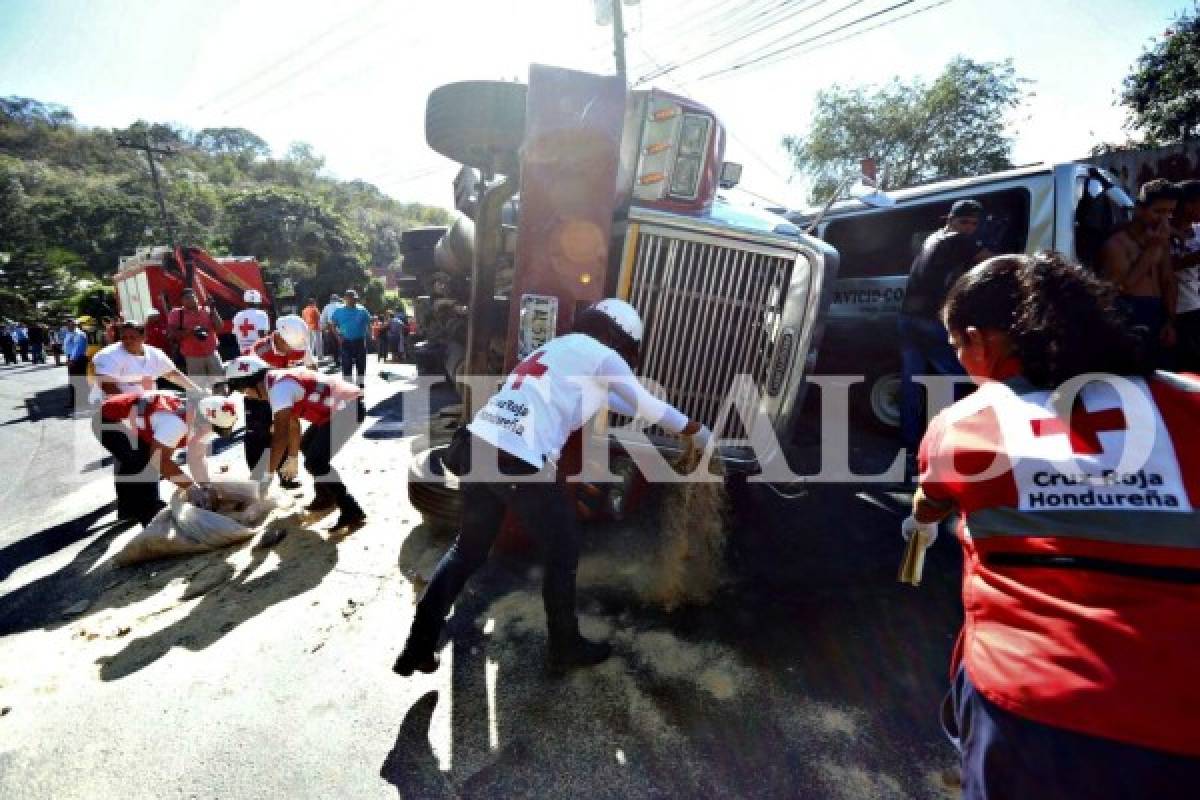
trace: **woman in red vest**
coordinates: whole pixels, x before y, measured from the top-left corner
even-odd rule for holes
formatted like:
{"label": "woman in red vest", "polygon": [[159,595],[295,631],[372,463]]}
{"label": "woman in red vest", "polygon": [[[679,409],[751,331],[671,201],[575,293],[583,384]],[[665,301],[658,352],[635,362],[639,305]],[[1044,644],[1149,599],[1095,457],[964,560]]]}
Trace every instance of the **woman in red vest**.
{"label": "woman in red vest", "polygon": [[940,521],[955,511],[962,515],[964,625],[956,651],[944,720],[962,754],[963,798],[1194,798],[1200,790],[1200,684],[1194,675],[1200,651],[1200,377],[1145,372],[1138,343],[1114,308],[1111,288],[1056,254],[996,257],[972,269],[953,286],[942,314],[959,359],[980,389],[935,417],[921,444],[919,488],[902,532],[932,544]]}

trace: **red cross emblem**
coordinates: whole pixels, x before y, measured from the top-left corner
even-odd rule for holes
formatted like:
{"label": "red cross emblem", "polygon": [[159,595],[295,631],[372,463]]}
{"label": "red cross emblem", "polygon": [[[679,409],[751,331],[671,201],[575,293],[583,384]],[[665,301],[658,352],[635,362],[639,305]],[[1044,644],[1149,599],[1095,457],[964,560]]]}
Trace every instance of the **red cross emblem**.
{"label": "red cross emblem", "polygon": [[224,402],[221,407],[224,412],[231,414],[236,414],[236,407],[233,403],[229,402]]}
{"label": "red cross emblem", "polygon": [[1072,413],[1069,426],[1059,417],[1031,420],[1033,434],[1037,437],[1059,435],[1068,436],[1073,453],[1079,455],[1096,455],[1104,452],[1097,433],[1108,431],[1127,430],[1127,422],[1123,412],[1119,407],[1093,412],[1089,412],[1077,407]]}
{"label": "red cross emblem", "polygon": [[256,331],[256,327],[247,317],[238,327],[239,332],[241,332],[243,338],[248,337],[250,333]]}
{"label": "red cross emblem", "polygon": [[238,367],[238,371],[242,373],[248,373],[250,370],[250,364],[246,361],[242,361]]}
{"label": "red cross emblem", "polygon": [[540,377],[548,371],[548,367],[540,362],[543,355],[544,354],[540,351],[533,354],[517,366],[512,373],[516,379],[513,383],[513,389],[519,389],[526,377],[530,377],[535,378]]}

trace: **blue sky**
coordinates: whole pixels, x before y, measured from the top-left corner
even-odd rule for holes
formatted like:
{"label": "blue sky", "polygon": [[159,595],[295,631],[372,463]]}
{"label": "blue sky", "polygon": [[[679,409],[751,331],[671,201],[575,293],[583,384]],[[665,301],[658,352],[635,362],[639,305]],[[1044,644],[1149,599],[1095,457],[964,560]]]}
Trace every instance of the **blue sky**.
{"label": "blue sky", "polygon": [[[449,205],[454,166],[428,149],[423,141],[423,107],[428,91],[443,83],[470,78],[523,78],[531,61],[601,72],[612,70],[611,33],[594,22],[591,0],[444,0],[436,4],[401,0],[256,0],[160,0],[0,0],[0,95],[24,95],[68,105],[84,125],[123,126],[141,117],[193,127],[244,125],[281,150],[296,139],[312,143],[339,177],[371,180],[399,199]],[[896,4],[897,0],[809,0],[788,6],[785,0],[645,0],[626,10],[630,77],[644,76],[654,64],[701,57],[651,84],[689,95],[715,109],[732,134],[728,156],[745,163],[744,187],[792,206],[804,200],[804,181],[789,180],[790,166],[778,143],[786,133],[802,132],[816,91],[831,84],[881,83],[894,76],[931,78],[956,54],[992,61],[1010,57],[1034,93],[1011,122],[1017,163],[1066,160],[1084,154],[1094,142],[1121,140],[1123,113],[1113,105],[1121,80],[1143,48],[1166,29],[1174,13],[1193,7],[1189,0],[955,0],[842,42],[757,68],[701,79],[703,75]],[[753,11],[773,12],[763,30],[722,48],[717,46],[755,26]],[[921,0],[876,19],[875,23],[932,5],[937,0]]]}

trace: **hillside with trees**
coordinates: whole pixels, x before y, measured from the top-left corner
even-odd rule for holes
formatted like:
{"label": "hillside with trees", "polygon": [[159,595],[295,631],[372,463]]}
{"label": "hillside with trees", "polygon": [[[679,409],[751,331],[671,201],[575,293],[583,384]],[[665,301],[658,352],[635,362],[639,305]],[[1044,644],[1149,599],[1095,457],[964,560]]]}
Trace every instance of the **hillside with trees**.
{"label": "hillside with trees", "polygon": [[352,286],[367,289],[369,300],[378,297],[382,288],[370,285],[367,266],[396,266],[400,260],[400,232],[413,227],[445,223],[451,215],[443,209],[393,200],[365,181],[339,181],[322,173],[324,161],[308,144],[296,143],[277,157],[262,138],[242,128],[208,128],[192,131],[164,124],[140,122],[124,130],[82,127],[66,107],[22,97],[0,98],[0,318],[86,313],[100,314],[112,306],[110,280],[120,258],[140,246],[168,243],[144,151],[120,147],[119,141],[146,141],[173,154],[155,157],[176,244],[201,246],[216,255],[251,255],[261,260],[270,283],[291,279],[299,293],[323,295]]}

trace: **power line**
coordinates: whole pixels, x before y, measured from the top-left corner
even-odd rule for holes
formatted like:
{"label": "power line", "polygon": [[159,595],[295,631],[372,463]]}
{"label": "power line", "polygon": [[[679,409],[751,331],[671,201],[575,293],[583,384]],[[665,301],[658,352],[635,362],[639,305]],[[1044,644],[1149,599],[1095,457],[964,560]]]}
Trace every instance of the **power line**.
{"label": "power line", "polygon": [[[800,0],[752,0],[740,3],[738,7],[727,11],[725,7],[730,4],[729,0],[724,0],[713,4],[706,9],[690,15],[682,24],[676,24],[679,13],[668,19],[659,20],[661,24],[648,24],[644,22],[634,31],[640,36],[651,38],[667,36],[676,41],[692,39],[696,36],[701,36],[706,40],[711,39],[719,34],[723,29],[742,24],[761,14],[769,13],[763,6],[784,5]],[[695,46],[689,47],[685,48],[684,52],[694,52]],[[638,66],[644,68],[645,62]],[[711,28],[705,33],[705,27]]]}
{"label": "power line", "polygon": [[[849,34],[804,50],[797,54],[797,56],[806,54],[846,41],[917,15],[947,4],[953,0],[937,0],[939,1],[865,28],[855,31]],[[768,62],[764,67],[776,62]]]}
{"label": "power line", "polygon": [[[196,110],[202,110],[214,104],[220,100],[234,96],[268,76],[273,72],[302,54],[311,52],[312,47],[342,29],[349,23],[361,17],[361,12],[354,12],[349,15],[333,26],[306,41],[292,50],[247,81],[241,81],[217,93],[196,107]],[[367,13],[380,5],[384,0],[377,0],[366,8]]]}
{"label": "power line", "polygon": [[153,187],[168,240],[168,245],[173,247],[176,243],[174,232],[167,210],[154,155],[173,156],[178,152],[168,147],[158,147],[150,144],[148,135],[142,132],[137,140],[124,136],[117,135],[116,139],[118,147],[128,149],[136,149],[144,152],[149,163]]}
{"label": "power line", "polygon": [[[793,10],[789,13],[765,23],[761,23],[748,29],[741,35],[730,39],[691,58],[667,66],[661,71],[643,76],[639,79],[639,83],[652,80],[708,57],[724,49],[747,39],[761,32],[774,25],[785,21],[825,3],[829,0],[814,0]],[[865,0],[855,0],[850,5],[855,5]]]}
{"label": "power line", "polygon": [[[673,40],[695,39],[693,32],[700,40],[690,42],[690,46],[685,46],[673,60],[686,58],[705,49],[709,41],[735,33],[738,29],[768,17],[775,16],[801,0],[752,0],[724,16],[717,18],[694,19],[684,25],[682,29],[672,29],[668,32]],[[663,70],[663,64],[660,62],[651,64],[656,69]],[[639,71],[645,70],[648,62],[644,62],[639,65]]]}
{"label": "power line", "polygon": [[243,107],[285,84],[297,76],[319,66],[326,61],[333,55],[365,39],[385,31],[385,29],[375,27],[366,30],[354,36],[322,54],[321,56],[303,64],[298,68],[284,75],[262,89],[239,101],[236,101],[222,110],[221,114],[226,115],[235,110]]}
{"label": "power line", "polygon": [[861,23],[878,17],[891,11],[913,4],[917,0],[902,0],[902,1],[829,30],[779,49],[732,65],[701,76],[698,80],[705,80],[725,74],[740,70],[797,49],[805,45],[842,31],[852,28]]}

